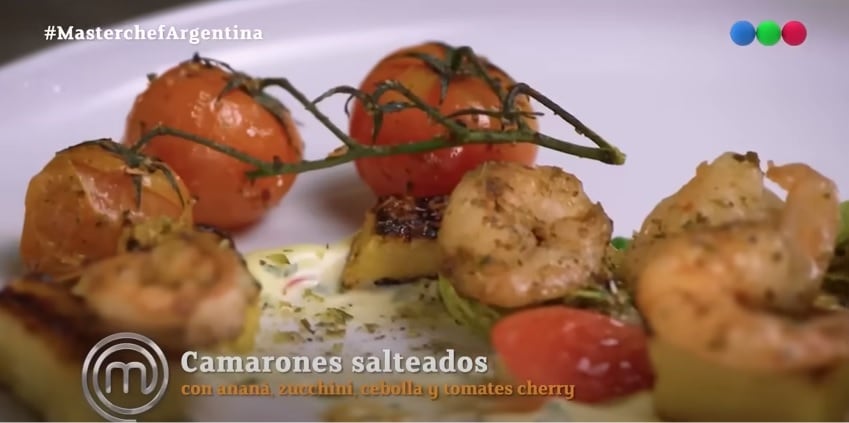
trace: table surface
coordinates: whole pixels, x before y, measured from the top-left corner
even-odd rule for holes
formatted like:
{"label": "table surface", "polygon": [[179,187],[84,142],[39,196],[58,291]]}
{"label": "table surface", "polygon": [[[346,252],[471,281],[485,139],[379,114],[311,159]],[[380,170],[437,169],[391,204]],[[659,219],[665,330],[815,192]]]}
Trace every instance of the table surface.
{"label": "table surface", "polygon": [[0,65],[8,63],[29,54],[58,43],[58,41],[49,42],[44,40],[43,29],[49,25],[72,25],[83,28],[90,28],[104,26],[166,9],[199,2],[199,0],[79,0],[75,1],[59,0],[29,0],[25,1],[8,1],[3,5],[4,12],[0,17],[0,25],[3,29],[4,42],[0,44]]}

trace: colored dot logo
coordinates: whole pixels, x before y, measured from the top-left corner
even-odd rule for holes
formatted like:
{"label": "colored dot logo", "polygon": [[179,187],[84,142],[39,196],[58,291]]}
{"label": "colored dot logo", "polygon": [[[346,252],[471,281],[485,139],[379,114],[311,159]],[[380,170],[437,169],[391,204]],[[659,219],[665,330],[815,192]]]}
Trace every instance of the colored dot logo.
{"label": "colored dot logo", "polygon": [[753,43],[756,38],[763,46],[772,46],[778,44],[782,39],[788,46],[797,46],[803,44],[807,37],[807,29],[800,21],[790,21],[785,23],[783,27],[774,21],[770,20],[761,21],[756,28],[750,21],[741,20],[734,23],[731,28],[730,33],[731,38],[734,43],[739,46],[746,46]]}
{"label": "colored dot logo", "polygon": [[797,46],[802,44],[807,39],[807,30],[803,23],[796,21],[789,21],[783,26],[781,33],[783,39],[785,43],[791,46]]}

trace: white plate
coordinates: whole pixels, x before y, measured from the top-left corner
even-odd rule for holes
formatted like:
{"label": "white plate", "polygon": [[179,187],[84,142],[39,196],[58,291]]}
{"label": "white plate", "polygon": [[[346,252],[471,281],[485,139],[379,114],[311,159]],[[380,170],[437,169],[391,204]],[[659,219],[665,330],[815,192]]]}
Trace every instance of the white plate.
{"label": "white plate", "polygon": [[[542,151],[539,162],[559,165],[581,176],[591,197],[601,201],[616,223],[616,233],[628,234],[657,201],[691,176],[695,165],[726,150],[754,150],[777,162],[800,161],[811,163],[847,190],[846,137],[849,132],[849,57],[845,44],[849,37],[849,3],[842,0],[681,1],[451,0],[267,0],[211,3],[120,25],[220,28],[232,25],[263,30],[264,40],[235,42],[135,41],[78,42],[57,47],[5,67],[0,73],[5,101],[0,108],[0,127],[5,132],[0,151],[5,172],[0,181],[0,193],[7,200],[0,212],[0,239],[6,277],[11,273],[24,210],[23,200],[27,182],[59,148],[84,140],[119,135],[134,96],[145,87],[145,73],[163,70],[199,51],[260,76],[285,75],[310,96],[333,85],[358,84],[370,67],[393,48],[432,39],[473,46],[517,78],[542,90],[628,154],[628,164],[619,168]],[[333,241],[349,234],[372,199],[350,166],[303,175],[283,203],[263,224],[240,238],[239,245],[246,250],[296,243]],[[735,46],[728,36],[731,23],[741,20],[802,20],[808,28],[809,38],[801,47],[751,45],[744,48]],[[295,111],[307,143],[307,158],[320,158],[336,146],[334,139],[299,109]],[[568,126],[547,117],[542,126],[549,133],[583,142]],[[341,100],[324,107],[344,126]],[[0,415],[3,420],[23,418],[4,405]]]}

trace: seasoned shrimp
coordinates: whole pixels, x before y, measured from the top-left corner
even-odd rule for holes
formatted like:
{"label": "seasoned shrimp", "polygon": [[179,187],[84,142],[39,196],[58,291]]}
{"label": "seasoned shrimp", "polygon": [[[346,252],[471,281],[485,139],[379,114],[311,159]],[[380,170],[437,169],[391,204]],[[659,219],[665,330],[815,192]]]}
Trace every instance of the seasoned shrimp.
{"label": "seasoned shrimp", "polygon": [[605,272],[603,261],[612,233],[612,223],[600,204],[592,202],[584,192],[582,184],[575,176],[553,166],[529,167],[517,163],[486,163],[465,175],[450,197],[441,224],[438,239],[443,261],[442,275],[452,282],[459,293],[488,305],[509,308],[524,306],[558,298],[576,289],[588,285]]}
{"label": "seasoned shrimp", "polygon": [[675,193],[662,200],[646,218],[626,253],[617,274],[622,280],[631,281],[639,273],[641,264],[653,254],[653,247],[659,240],[682,232],[686,230],[721,226],[731,222],[758,221],[775,217],[784,202],[774,193],[764,186],[764,176],[758,156],[752,152],[741,154],[725,152],[710,163],[704,162],[697,167],[695,176]]}
{"label": "seasoned shrimp", "polygon": [[766,176],[787,190],[787,200],[776,219],[732,223],[721,227],[692,230],[661,242],[657,251],[645,265],[637,281],[637,304],[655,336],[672,344],[726,365],[767,370],[816,369],[849,358],[849,313],[814,314],[810,310],[831,254],[839,227],[838,196],[834,183],[806,165],[796,164],[774,167],[771,163]]}
{"label": "seasoned shrimp", "polygon": [[150,334],[166,345],[178,348],[190,345],[194,347],[211,346],[219,342],[232,340],[240,334],[245,323],[247,309],[258,300],[259,285],[248,272],[240,256],[216,234],[199,231],[184,231],[162,240],[150,249],[127,252],[94,264],[86,269],[72,289],[107,324],[121,329]]}

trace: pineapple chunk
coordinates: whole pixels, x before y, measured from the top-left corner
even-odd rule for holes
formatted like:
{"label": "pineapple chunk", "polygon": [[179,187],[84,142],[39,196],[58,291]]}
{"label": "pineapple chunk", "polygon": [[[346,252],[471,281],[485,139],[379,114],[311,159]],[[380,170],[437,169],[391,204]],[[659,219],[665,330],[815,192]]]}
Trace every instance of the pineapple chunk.
{"label": "pineapple chunk", "polygon": [[[98,319],[87,307],[64,286],[31,279],[20,279],[0,290],[0,330],[5,340],[0,345],[0,385],[7,387],[12,394],[47,421],[102,421],[103,417],[97,414],[85,399],[80,379],[84,358],[90,347],[106,334],[100,334]],[[148,412],[136,417],[141,420],[158,421],[172,421],[186,419],[190,405],[180,391],[181,385],[193,383],[192,376],[182,371],[179,361],[180,355],[166,351],[169,362],[169,382],[162,400]],[[212,350],[247,352],[252,349],[254,338],[259,326],[260,308],[258,304],[248,310],[245,331],[237,338]],[[107,395],[114,404],[132,406],[145,403],[150,397],[141,397],[139,391],[131,391],[128,395],[119,389]],[[141,386],[138,372],[130,372],[130,386]],[[116,371],[112,386],[122,386],[121,373]]]}
{"label": "pineapple chunk", "polygon": [[390,196],[378,199],[377,204],[366,213],[363,225],[354,238],[342,275],[342,283],[345,288],[350,288],[406,282],[425,277],[435,277],[441,264],[439,249],[436,239],[446,203],[446,196],[416,198],[408,196]]}
{"label": "pineapple chunk", "polygon": [[650,356],[657,376],[653,394],[656,412],[661,419],[672,421],[843,421],[849,411],[849,361],[837,363],[827,368],[786,373],[769,373],[746,369],[732,368],[713,363],[661,340],[655,339],[650,342]]}

